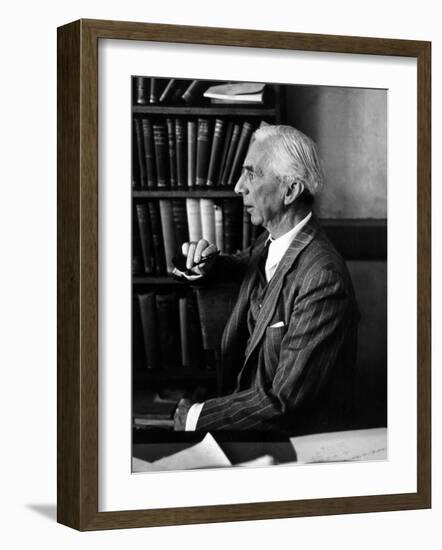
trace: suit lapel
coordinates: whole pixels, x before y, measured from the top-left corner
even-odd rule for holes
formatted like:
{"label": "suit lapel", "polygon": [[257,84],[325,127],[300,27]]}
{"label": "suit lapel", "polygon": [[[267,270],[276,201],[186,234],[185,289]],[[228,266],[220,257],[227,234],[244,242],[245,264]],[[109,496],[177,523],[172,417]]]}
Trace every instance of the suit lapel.
{"label": "suit lapel", "polygon": [[279,264],[274,275],[269,283],[261,311],[259,315],[251,338],[245,353],[245,362],[249,357],[261,339],[272,318],[278,299],[282,289],[285,277],[288,271],[293,265],[300,252],[312,241],[318,230],[318,225],[313,216],[308,223],[303,227],[295,237],[289,247]]}

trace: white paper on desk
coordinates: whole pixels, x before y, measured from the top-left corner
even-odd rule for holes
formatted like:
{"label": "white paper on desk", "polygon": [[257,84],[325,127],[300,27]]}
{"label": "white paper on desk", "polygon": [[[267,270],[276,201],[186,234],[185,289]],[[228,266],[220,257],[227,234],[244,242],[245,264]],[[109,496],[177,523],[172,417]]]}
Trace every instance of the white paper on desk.
{"label": "white paper on desk", "polygon": [[387,428],[376,428],[374,429],[358,430],[318,434],[289,438],[296,452],[298,463],[331,462],[354,461],[383,460],[387,459]]}
{"label": "white paper on desk", "polygon": [[214,468],[231,466],[231,463],[211,434],[208,433],[201,442],[184,450],[151,463],[134,457],[132,460],[132,472],[159,471],[184,470],[202,468]]}
{"label": "white paper on desk", "polygon": [[263,467],[275,465],[275,461],[273,457],[270,455],[264,455],[255,459],[237,464],[236,466],[241,467]]}

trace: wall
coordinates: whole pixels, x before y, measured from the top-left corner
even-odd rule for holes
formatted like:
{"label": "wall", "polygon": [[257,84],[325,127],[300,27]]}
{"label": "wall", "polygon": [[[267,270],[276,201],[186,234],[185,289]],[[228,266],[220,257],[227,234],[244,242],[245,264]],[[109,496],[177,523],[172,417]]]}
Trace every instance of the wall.
{"label": "wall", "polygon": [[326,182],[323,193],[318,201],[318,212],[322,217],[337,218],[387,218],[387,92],[383,90],[311,86],[289,86],[286,93],[286,117],[288,122],[308,135],[316,142],[322,159]]}
{"label": "wall", "polygon": [[[7,549],[32,548],[90,550],[98,548],[136,550],[141,548],[162,549],[223,550],[243,545],[261,550],[284,544],[314,548],[335,548],[368,550],[399,547],[403,550],[439,548],[442,516],[442,422],[442,406],[439,394],[442,383],[441,294],[441,216],[434,216],[434,302],[433,317],[434,337],[433,462],[433,510],[425,510],[203,525],[79,534],[55,523],[56,411],[56,237],[55,212],[56,196],[55,173],[56,141],[56,27],[80,17],[273,30],[296,32],[433,40],[433,112],[434,152],[442,149],[442,42],[437,2],[387,2],[380,0],[357,4],[348,0],[289,3],[284,0],[272,0],[271,4],[248,0],[218,3],[192,0],[142,3],[132,0],[80,0],[62,3],[19,1],[3,6],[2,53],[2,100],[0,104],[4,155],[0,164],[2,187],[0,221],[2,241],[2,265],[0,286],[2,343],[0,347],[2,371],[0,398],[2,448],[0,473],[2,530],[0,538]],[[433,176],[436,183],[442,182],[442,162],[439,154],[434,154]],[[442,187],[434,185],[433,202],[438,211],[441,205]]]}
{"label": "wall", "polygon": [[[310,136],[317,144],[325,174],[325,186],[315,205],[318,215],[324,218],[364,218],[385,219],[387,215],[387,90],[309,86],[288,86],[285,90],[285,121]],[[358,338],[356,401],[358,405],[358,422],[365,426],[385,425],[387,419],[387,261],[361,261],[348,262],[361,315]],[[352,239],[351,229],[347,238]]]}

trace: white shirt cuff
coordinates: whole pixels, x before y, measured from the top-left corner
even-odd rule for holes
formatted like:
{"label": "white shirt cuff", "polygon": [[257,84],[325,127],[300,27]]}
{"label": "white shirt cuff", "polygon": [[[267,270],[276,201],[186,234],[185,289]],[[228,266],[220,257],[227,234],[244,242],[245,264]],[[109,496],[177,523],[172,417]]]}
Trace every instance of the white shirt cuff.
{"label": "white shirt cuff", "polygon": [[204,401],[203,403],[196,403],[191,406],[189,410],[187,415],[185,427],[185,431],[195,431],[198,420],[202,409],[204,405]]}

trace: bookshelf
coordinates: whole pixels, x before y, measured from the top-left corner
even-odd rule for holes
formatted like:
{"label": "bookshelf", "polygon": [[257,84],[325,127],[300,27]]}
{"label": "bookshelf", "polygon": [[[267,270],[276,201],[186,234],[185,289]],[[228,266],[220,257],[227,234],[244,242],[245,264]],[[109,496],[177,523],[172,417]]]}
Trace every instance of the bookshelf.
{"label": "bookshelf", "polygon": [[[132,291],[133,329],[132,334],[133,390],[138,402],[145,391],[146,399],[154,392],[176,395],[176,391],[182,390],[190,394],[194,388],[202,388],[209,395],[219,395],[221,384],[217,351],[209,348],[219,336],[222,326],[217,327],[209,322],[207,326],[200,326],[205,314],[202,310],[200,294],[190,285],[174,279],[170,274],[170,243],[166,239],[175,233],[174,252],[179,253],[181,242],[193,239],[189,209],[190,205],[218,209],[217,232],[220,226],[220,212],[223,213],[222,244],[226,253],[234,252],[252,239],[251,228],[246,228],[241,198],[234,193],[233,187],[246,152],[251,134],[263,121],[274,124],[282,121],[281,86],[272,84],[266,87],[263,104],[212,104],[202,94],[213,82],[201,82],[191,105],[181,100],[158,102],[162,92],[171,80],[154,83],[160,88],[155,103],[150,104],[150,92],[153,86],[151,77],[133,77],[132,125],[133,129],[132,164],[133,260]],[[192,325],[192,316],[196,310],[200,329],[193,327],[194,335],[189,338],[189,345],[200,338],[202,354],[188,349],[184,342],[189,326],[183,328],[182,323]],[[207,238],[204,218],[205,214],[201,213],[201,237]],[[175,338],[164,339],[164,331],[179,330]],[[192,80],[179,82],[183,90],[188,89]],[[169,350],[180,346],[180,354],[174,356]],[[226,314],[228,308],[221,292],[224,310],[221,316]],[[172,219],[172,226],[165,220],[169,215]],[[161,268],[158,256],[164,254]]]}

